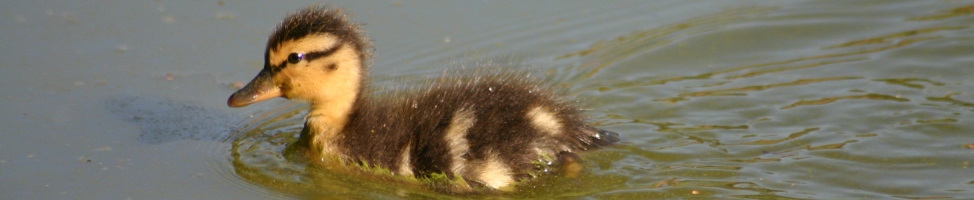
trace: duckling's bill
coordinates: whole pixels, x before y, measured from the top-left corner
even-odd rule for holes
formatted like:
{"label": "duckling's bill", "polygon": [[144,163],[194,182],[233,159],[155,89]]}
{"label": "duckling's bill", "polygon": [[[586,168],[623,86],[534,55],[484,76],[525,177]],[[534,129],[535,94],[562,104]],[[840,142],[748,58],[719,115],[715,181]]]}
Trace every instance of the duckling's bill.
{"label": "duckling's bill", "polygon": [[227,102],[228,106],[233,107],[242,107],[257,102],[277,97],[282,97],[283,95],[279,87],[274,84],[272,78],[272,73],[266,68],[260,71],[258,75],[250,82],[245,86],[230,96]]}

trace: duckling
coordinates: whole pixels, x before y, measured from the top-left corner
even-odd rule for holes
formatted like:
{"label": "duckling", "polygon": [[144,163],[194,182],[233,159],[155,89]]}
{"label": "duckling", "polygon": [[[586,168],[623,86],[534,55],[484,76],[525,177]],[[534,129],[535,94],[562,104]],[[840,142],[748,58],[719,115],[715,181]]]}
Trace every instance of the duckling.
{"label": "duckling", "polygon": [[522,73],[486,72],[438,78],[421,89],[375,94],[369,89],[368,72],[371,46],[358,25],[350,22],[340,10],[314,5],[287,16],[268,39],[264,67],[251,82],[228,98],[229,107],[241,107],[257,102],[278,97],[309,102],[310,108],[298,143],[306,145],[312,160],[337,160],[343,164],[365,164],[387,169],[397,175],[424,179],[438,173],[461,181],[470,187],[501,189],[536,175],[541,168],[538,163],[561,164],[577,171],[576,152],[613,144],[618,141],[617,134],[588,126],[579,110]]}

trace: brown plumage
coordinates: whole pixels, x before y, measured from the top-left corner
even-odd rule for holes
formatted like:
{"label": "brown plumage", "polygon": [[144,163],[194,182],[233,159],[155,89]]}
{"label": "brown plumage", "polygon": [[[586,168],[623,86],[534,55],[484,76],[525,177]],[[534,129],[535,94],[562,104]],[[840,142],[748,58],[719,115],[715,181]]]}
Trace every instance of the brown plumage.
{"label": "brown plumage", "polygon": [[345,164],[367,164],[387,169],[398,175],[422,178],[437,174],[461,178],[469,185],[498,189],[504,188],[541,170],[539,163],[573,162],[578,159],[573,152],[595,148],[617,142],[616,134],[587,126],[580,111],[528,77],[528,73],[508,72],[497,69],[480,70],[473,73],[446,75],[416,89],[373,94],[368,90],[367,65],[369,45],[356,24],[349,23],[339,11],[313,5],[287,17],[269,39],[265,56],[265,67],[256,78],[229,98],[228,105],[236,107],[275,97],[306,100],[311,106],[301,137],[302,144],[309,146],[310,155],[322,161],[335,160]]}

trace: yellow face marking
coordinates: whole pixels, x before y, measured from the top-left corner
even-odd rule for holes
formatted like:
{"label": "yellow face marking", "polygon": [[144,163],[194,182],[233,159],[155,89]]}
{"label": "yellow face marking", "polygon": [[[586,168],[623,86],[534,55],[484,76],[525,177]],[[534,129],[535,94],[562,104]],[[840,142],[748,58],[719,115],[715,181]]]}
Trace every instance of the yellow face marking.
{"label": "yellow face marking", "polygon": [[[310,101],[312,104],[333,103],[342,104],[351,103],[358,94],[362,72],[361,65],[362,61],[354,46],[347,44],[340,44],[336,37],[326,34],[318,34],[295,40],[288,41],[283,43],[269,53],[268,60],[269,64],[284,63],[285,66],[279,66],[279,71],[274,74],[273,80],[286,98]],[[337,48],[334,53],[327,56],[315,59],[306,59],[296,63],[286,63],[288,55],[292,53],[307,53],[324,51],[332,48]],[[334,69],[330,68],[331,65],[336,65]]]}
{"label": "yellow face marking", "polygon": [[554,113],[548,111],[541,106],[538,106],[531,109],[527,112],[527,117],[536,128],[545,133],[552,136],[559,135],[562,131],[562,126],[560,122]]}
{"label": "yellow face marking", "polygon": [[[353,45],[342,43],[338,38],[328,34],[317,34],[294,40],[286,41],[274,48],[269,49],[267,62],[272,65],[286,64],[279,66],[274,66],[276,71],[271,76],[274,85],[278,87],[283,97],[290,99],[309,101],[311,105],[311,110],[308,114],[308,119],[312,144],[317,150],[323,154],[341,155],[332,143],[336,140],[337,135],[342,132],[359,93],[363,73],[362,62],[359,52]],[[313,59],[305,59],[295,63],[286,63],[288,55],[292,53],[301,53],[305,54],[325,51],[334,48],[334,52],[326,56]]]}
{"label": "yellow face marking", "polygon": [[475,123],[476,119],[473,111],[465,109],[461,109],[455,113],[448,127],[447,127],[444,139],[448,146],[451,159],[450,170],[456,174],[464,174],[466,160],[461,157],[469,151],[469,143],[466,138],[467,132]]}

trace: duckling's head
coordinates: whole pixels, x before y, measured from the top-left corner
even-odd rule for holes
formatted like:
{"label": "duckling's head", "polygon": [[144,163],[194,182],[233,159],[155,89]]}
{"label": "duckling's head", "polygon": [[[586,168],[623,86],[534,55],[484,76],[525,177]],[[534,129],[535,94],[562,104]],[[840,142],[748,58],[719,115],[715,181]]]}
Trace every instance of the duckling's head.
{"label": "duckling's head", "polygon": [[362,35],[358,25],[348,22],[347,18],[340,11],[320,6],[311,6],[287,17],[270,37],[266,49],[264,67],[252,81],[229,97],[228,105],[232,107],[240,107],[276,97],[309,101],[313,104],[336,104],[340,105],[351,104],[358,95],[363,84],[366,71],[366,61],[369,55],[367,39]]}

